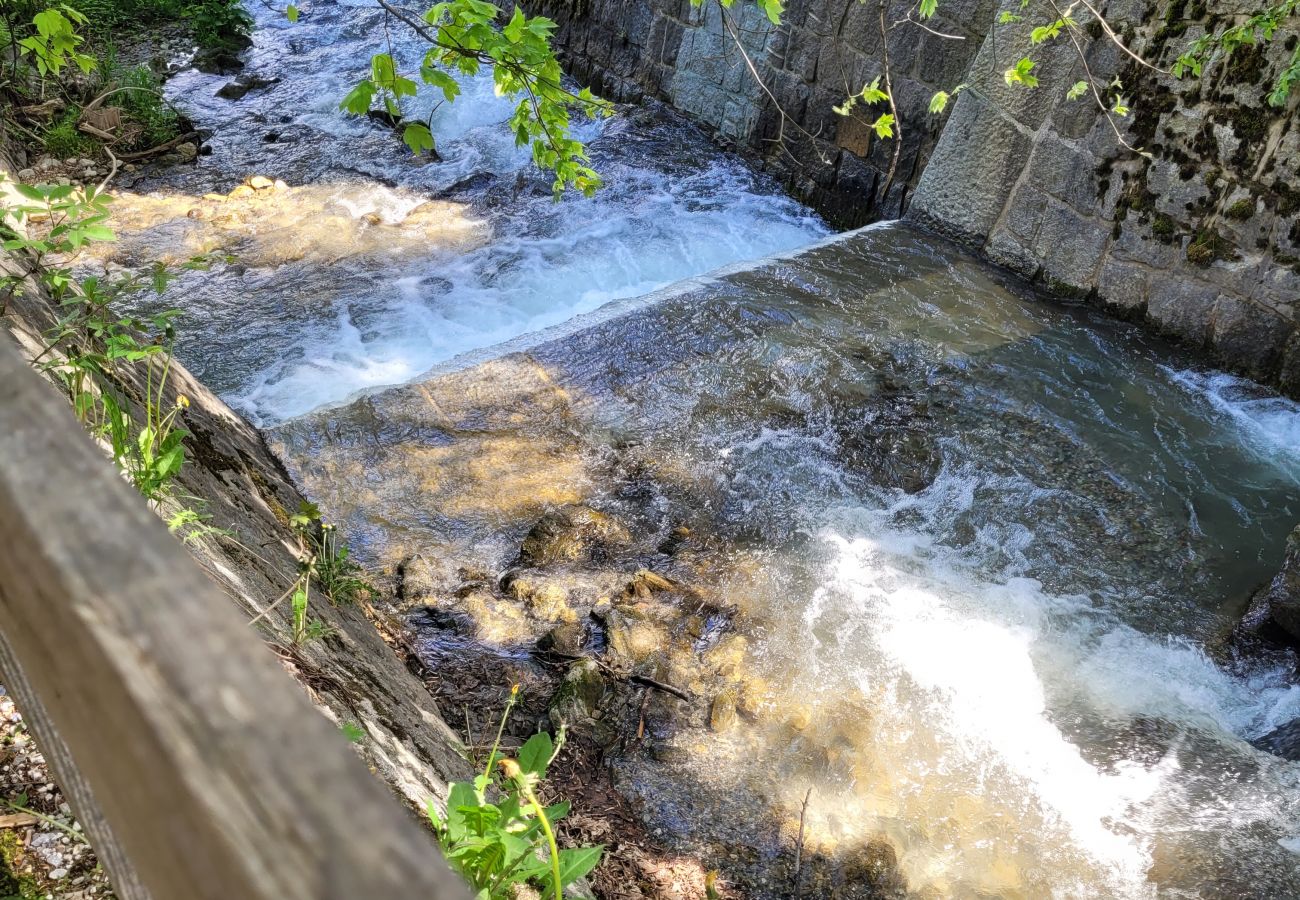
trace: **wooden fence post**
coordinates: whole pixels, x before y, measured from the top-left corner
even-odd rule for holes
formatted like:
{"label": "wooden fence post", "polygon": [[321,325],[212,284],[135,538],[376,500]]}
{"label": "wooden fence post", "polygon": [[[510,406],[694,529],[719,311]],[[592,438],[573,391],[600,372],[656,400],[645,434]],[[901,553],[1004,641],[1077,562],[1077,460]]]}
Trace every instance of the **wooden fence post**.
{"label": "wooden fence post", "polygon": [[66,402],[22,361],[7,340],[0,340],[0,670],[122,898],[162,900],[378,900],[384,898],[468,900],[468,890],[446,866],[433,840],[363,766],[340,732],[316,710],[233,606],[199,569],[76,423]]}

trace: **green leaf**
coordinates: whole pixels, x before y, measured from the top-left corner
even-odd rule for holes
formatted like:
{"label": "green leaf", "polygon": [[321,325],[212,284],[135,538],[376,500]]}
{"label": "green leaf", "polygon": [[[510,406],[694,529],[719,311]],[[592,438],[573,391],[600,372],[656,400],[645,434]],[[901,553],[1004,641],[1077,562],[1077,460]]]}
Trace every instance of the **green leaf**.
{"label": "green leaf", "polygon": [[375,84],[367,79],[357,84],[345,97],[340,104],[340,109],[355,115],[365,115],[371,108],[375,91]]}
{"label": "green leaf", "polygon": [[106,226],[100,225],[88,225],[79,229],[80,233],[86,240],[90,240],[106,242],[111,242],[116,240],[116,236],[112,229]]}
{"label": "green leaf", "polygon": [[411,123],[406,126],[403,132],[403,140],[416,156],[422,152],[434,150],[435,144],[434,139],[428,127],[421,123]]}
{"label": "green leaf", "polygon": [[546,769],[553,753],[553,744],[550,736],[544,732],[540,732],[530,738],[520,750],[518,761],[521,768],[524,772],[536,775],[539,779],[544,777]]}
{"label": "green leaf", "polygon": [[922,19],[928,19],[932,17],[937,10],[937,0],[921,0],[919,8],[919,14]]}
{"label": "green leaf", "polygon": [[299,10],[297,6],[293,4],[289,4],[285,10],[287,19],[291,23],[296,23],[299,19]]}
{"label": "green leaf", "polygon": [[886,113],[881,115],[871,126],[874,130],[878,138],[882,139],[889,138],[894,136],[893,126],[895,122],[895,117],[891,114]]}
{"label": "green leaf", "polygon": [[520,7],[516,6],[513,14],[509,22],[503,27],[502,32],[508,40],[514,43],[519,43],[527,23],[526,17]]}
{"label": "green leaf", "polygon": [[1077,100],[1083,96],[1088,90],[1088,82],[1080,80],[1070,87],[1066,94],[1067,100]]}
{"label": "green leaf", "polygon": [[475,807],[480,803],[472,784],[465,782],[456,782],[451,785],[447,803],[446,828],[448,839],[455,844],[467,836],[465,818],[461,810],[470,807]]}
{"label": "green leaf", "polygon": [[1005,70],[1004,78],[1009,87],[1018,84],[1031,88],[1038,87],[1038,78],[1031,74],[1036,64],[1028,56],[1019,60],[1014,67]]}
{"label": "green leaf", "polygon": [[783,0],[758,0],[760,7],[773,25],[780,25],[782,15],[784,11],[784,5]]}
{"label": "green leaf", "polygon": [[372,56],[372,81],[378,85],[386,87],[391,85],[395,74],[395,66],[391,55],[385,53]]}
{"label": "green leaf", "polygon": [[929,113],[936,114],[943,112],[949,102],[950,96],[947,92],[942,90],[935,93],[932,97],[929,104]]}
{"label": "green leaf", "polygon": [[599,846],[560,850],[559,855],[560,875],[561,885],[567,886],[591,871],[599,864],[603,850],[603,846]]}
{"label": "green leaf", "polygon": [[872,104],[888,99],[888,94],[879,88],[881,79],[878,75],[872,82],[864,87],[860,95],[861,99],[868,104]]}

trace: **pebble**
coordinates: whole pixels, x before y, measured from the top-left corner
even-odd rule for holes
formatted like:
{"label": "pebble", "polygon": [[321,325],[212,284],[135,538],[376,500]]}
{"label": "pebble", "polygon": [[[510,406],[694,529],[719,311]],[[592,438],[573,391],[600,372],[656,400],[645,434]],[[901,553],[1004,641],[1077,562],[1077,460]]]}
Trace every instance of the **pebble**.
{"label": "pebble", "polygon": [[36,178],[36,171],[30,167],[19,171],[18,174],[18,179],[23,182],[30,182]]}
{"label": "pebble", "polygon": [[52,880],[59,880],[66,877],[69,871],[65,868],[54,868],[49,871],[49,878]]}

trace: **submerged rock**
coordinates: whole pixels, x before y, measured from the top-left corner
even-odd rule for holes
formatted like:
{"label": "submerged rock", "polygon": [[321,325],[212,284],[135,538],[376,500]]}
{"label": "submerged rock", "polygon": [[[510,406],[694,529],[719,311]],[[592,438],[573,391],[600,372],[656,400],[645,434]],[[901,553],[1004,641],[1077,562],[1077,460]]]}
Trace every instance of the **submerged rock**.
{"label": "submerged rock", "polygon": [[265,88],[276,84],[280,79],[276,77],[267,77],[245,73],[234,80],[224,85],[217,91],[216,96],[223,99],[236,100],[241,99],[251,91]]}
{"label": "submerged rock", "polygon": [[1282,632],[1281,636],[1290,643],[1300,644],[1300,526],[1289,535],[1281,569],[1275,577],[1257,593],[1241,626],[1241,630],[1249,634],[1266,634],[1273,625]]}
{"label": "submerged rock", "polygon": [[547,632],[538,643],[539,649],[569,656],[580,655],[585,639],[585,628],[579,621],[564,622]]}
{"label": "submerged rock", "polygon": [[573,663],[553,698],[548,711],[548,716],[554,728],[559,729],[562,725],[569,727],[590,722],[598,711],[607,689],[606,679],[593,659],[584,659]]}
{"label": "submerged rock", "polygon": [[709,725],[713,732],[724,732],[733,727],[737,719],[737,705],[735,692],[725,691],[717,695],[710,706]]}
{"label": "submerged rock", "polygon": [[522,564],[532,567],[541,567],[560,563],[597,560],[615,550],[625,548],[631,544],[631,534],[625,526],[612,516],[583,505],[576,505],[549,512],[536,522],[522,543],[519,559]]}
{"label": "submerged rock", "polygon": [[1300,761],[1300,719],[1295,719],[1258,738],[1251,741],[1252,746],[1291,761]]}

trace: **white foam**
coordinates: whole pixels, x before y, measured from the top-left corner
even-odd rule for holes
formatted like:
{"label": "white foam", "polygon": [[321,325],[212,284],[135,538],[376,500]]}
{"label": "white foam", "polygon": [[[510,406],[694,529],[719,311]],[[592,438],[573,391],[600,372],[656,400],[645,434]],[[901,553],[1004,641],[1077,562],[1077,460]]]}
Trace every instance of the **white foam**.
{"label": "white foam", "polygon": [[[1117,758],[1108,750],[1104,764],[1084,752],[1059,723],[1077,721],[1103,722],[1107,731],[1144,720],[1172,723],[1179,734],[1189,729],[1224,748],[1215,759],[1266,757],[1243,743],[1300,713],[1300,690],[1282,667],[1239,677],[1223,670],[1192,642],[1140,634],[1084,597],[1053,595],[1032,578],[1016,577],[1014,556],[995,571],[977,558],[982,548],[960,551],[938,544],[928,532],[972,494],[971,476],[944,472],[933,487],[887,508],[843,510],[821,536],[830,553],[824,581],[804,611],[803,641],[809,641],[808,664],[825,672],[850,673],[864,694],[891,698],[876,727],[933,736],[919,745],[900,737],[893,763],[932,798],[975,793],[1008,816],[1007,855],[1026,852],[1057,873],[1052,879],[1060,896],[1149,897],[1156,892],[1148,880],[1155,842],[1169,839],[1215,842],[1258,822],[1285,835],[1297,812],[1296,773],[1273,760],[1257,780],[1238,780],[1218,769],[1186,772],[1174,744],[1154,758]],[[944,863],[911,861],[904,846],[900,863],[919,877]],[[895,526],[903,507],[929,521],[923,529]],[[911,814],[930,815],[928,806]]]}
{"label": "white foam", "polygon": [[[825,233],[825,227],[786,198],[752,191],[749,175],[734,162],[725,159],[694,173],[671,177],[652,172],[627,173],[631,182],[613,187],[593,200],[572,199],[553,206],[548,199],[537,211],[549,220],[521,234],[508,234],[473,252],[434,259],[394,276],[393,291],[356,298],[340,313],[334,327],[302,331],[300,359],[278,361],[250,381],[230,399],[261,425],[275,423],[345,399],[367,388],[403,383],[456,356],[560,324],[616,300],[642,295],[674,282],[742,260],[762,257],[809,243]],[[396,202],[386,195],[371,203],[352,202],[358,211],[386,210]],[[704,184],[712,184],[717,200],[703,203],[694,196]]]}
{"label": "white foam", "polygon": [[1250,381],[1221,372],[1165,369],[1174,381],[1206,402],[1231,421],[1248,443],[1263,455],[1273,458],[1281,457],[1300,464],[1300,404],[1271,392]]}

